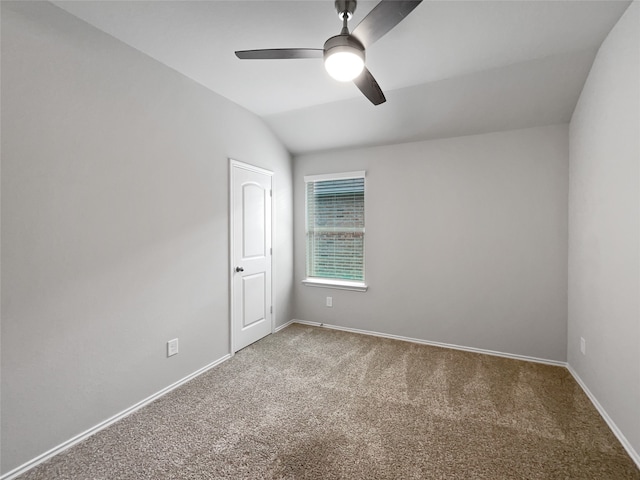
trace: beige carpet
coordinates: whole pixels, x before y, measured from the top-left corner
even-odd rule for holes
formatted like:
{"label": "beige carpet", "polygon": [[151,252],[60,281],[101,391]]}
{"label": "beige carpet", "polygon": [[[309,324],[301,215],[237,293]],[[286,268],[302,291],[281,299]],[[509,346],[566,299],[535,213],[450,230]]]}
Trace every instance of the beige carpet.
{"label": "beige carpet", "polygon": [[31,479],[355,479],[640,479],[640,473],[566,369],[313,327],[293,325],[239,352],[235,357],[21,477]]}

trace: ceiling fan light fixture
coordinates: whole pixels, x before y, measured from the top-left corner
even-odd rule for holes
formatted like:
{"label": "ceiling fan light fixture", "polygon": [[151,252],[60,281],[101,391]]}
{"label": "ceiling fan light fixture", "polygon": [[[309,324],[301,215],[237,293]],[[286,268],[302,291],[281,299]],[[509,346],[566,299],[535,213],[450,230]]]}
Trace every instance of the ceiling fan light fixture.
{"label": "ceiling fan light fixture", "polygon": [[364,53],[352,47],[336,47],[325,55],[325,68],[331,77],[338,81],[345,82],[350,81],[359,76],[364,68]]}
{"label": "ceiling fan light fixture", "polygon": [[364,68],[365,60],[364,46],[354,37],[348,34],[342,34],[329,38],[325,43],[323,50],[325,68],[331,77],[339,81],[344,82],[351,81],[360,75]]}

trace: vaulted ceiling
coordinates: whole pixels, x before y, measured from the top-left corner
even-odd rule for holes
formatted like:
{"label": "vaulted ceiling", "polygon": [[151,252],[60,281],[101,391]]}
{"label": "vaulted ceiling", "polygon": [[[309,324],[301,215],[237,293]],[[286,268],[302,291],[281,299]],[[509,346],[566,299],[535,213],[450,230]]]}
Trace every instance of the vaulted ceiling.
{"label": "vaulted ceiling", "polygon": [[[341,27],[332,0],[248,1],[73,1],[53,1],[61,8],[262,117],[293,153],[448,137],[568,122],[600,44],[631,2],[627,0],[521,0],[423,1],[403,22],[367,50],[367,65],[384,91],[388,102],[374,107],[352,83],[340,83],[327,76],[321,59],[276,60],[238,60],[234,50],[290,47],[321,48],[326,39],[339,33]],[[359,1],[350,27],[356,26],[378,2]]]}

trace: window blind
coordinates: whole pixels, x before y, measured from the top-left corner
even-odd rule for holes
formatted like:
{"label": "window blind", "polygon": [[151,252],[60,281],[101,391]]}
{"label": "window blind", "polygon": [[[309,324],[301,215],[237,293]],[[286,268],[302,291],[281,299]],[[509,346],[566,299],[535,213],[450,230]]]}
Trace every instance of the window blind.
{"label": "window blind", "polygon": [[365,179],[363,175],[355,178],[341,178],[321,180],[307,180],[306,189],[307,220],[306,224],[307,246],[307,277],[356,281],[364,281],[364,238],[365,230],[364,217],[365,195]]}

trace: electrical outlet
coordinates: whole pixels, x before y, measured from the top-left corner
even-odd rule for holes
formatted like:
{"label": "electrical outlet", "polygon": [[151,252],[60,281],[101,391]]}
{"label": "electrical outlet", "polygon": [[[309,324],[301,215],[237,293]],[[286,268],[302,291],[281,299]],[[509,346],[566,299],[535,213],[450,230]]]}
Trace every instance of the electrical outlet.
{"label": "electrical outlet", "polygon": [[580,337],[580,350],[583,355],[586,355],[586,342],[584,338],[582,337]]}
{"label": "electrical outlet", "polygon": [[167,357],[169,357],[178,354],[178,340],[177,338],[167,342]]}
{"label": "electrical outlet", "polygon": [[327,298],[326,296],[326,306],[328,307],[332,307],[332,297],[328,296]]}

